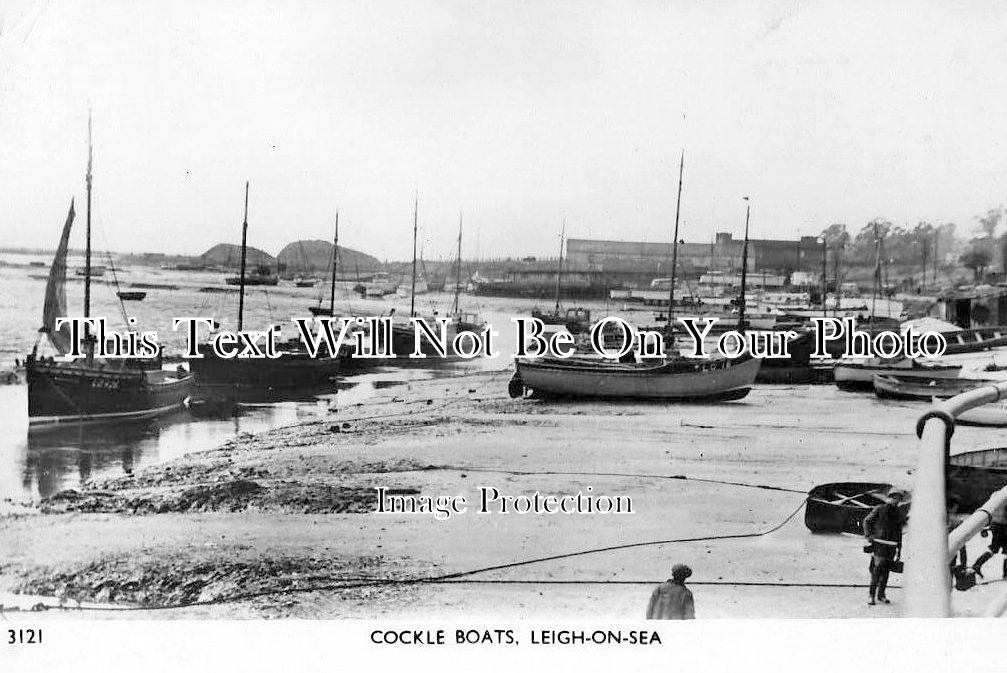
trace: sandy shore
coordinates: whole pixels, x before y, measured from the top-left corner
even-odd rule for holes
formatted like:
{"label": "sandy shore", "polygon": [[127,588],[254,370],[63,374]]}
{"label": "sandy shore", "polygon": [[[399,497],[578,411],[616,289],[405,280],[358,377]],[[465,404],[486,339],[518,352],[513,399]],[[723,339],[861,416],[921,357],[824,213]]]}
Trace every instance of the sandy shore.
{"label": "sandy shore", "polygon": [[[742,402],[708,405],[512,400],[505,395],[509,371],[416,382],[388,389],[365,405],[336,409],[324,420],[236,438],[220,447],[54,497],[31,512],[0,518],[0,590],[117,606],[168,607],[157,611],[59,613],[61,617],[169,618],[574,617],[642,618],[652,586],[664,579],[675,561],[692,565],[698,618],[882,617],[902,615],[901,591],[892,589],[893,605],[868,608],[863,587],[781,586],[786,584],[863,585],[869,577],[859,537],[811,534],[803,524],[803,510],[772,534],[736,539],[650,544],[655,541],[757,533],[773,528],[798,509],[811,486],[834,480],[884,481],[911,488],[917,448],[913,427],[920,408],[842,392],[831,386],[759,386]],[[631,498],[633,514],[525,514],[476,511],[480,486],[511,495],[594,493]],[[466,495],[470,510],[441,521],[430,514],[376,514],[378,486],[409,496]],[[472,573],[448,583],[380,583],[461,573],[559,555],[634,544],[627,547]],[[995,583],[953,596],[958,614],[975,614],[997,589]],[[992,445],[996,432],[963,426],[955,435],[956,452]],[[178,608],[194,601],[219,603]]]}

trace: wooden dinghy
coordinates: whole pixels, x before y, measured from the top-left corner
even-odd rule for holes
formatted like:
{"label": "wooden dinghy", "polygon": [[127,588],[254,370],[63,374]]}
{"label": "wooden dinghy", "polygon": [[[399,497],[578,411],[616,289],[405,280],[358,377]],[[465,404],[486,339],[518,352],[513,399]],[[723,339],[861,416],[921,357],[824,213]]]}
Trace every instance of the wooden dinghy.
{"label": "wooden dinghy", "polygon": [[900,375],[888,374],[876,374],[873,378],[874,393],[880,398],[906,400],[921,400],[930,401],[935,398],[940,399],[946,399],[984,385],[992,383],[992,381],[984,379],[954,378],[930,378],[914,376],[905,377]]}
{"label": "wooden dinghy", "polygon": [[509,391],[512,396],[517,397],[529,392],[539,397],[611,398],[624,399],[657,399],[669,401],[723,401],[740,399],[746,396],[754,382],[762,360],[748,356],[732,360],[725,359],[703,360],[673,360],[659,364],[637,363],[620,363],[579,359],[544,358],[516,361],[516,372],[510,383]]}
{"label": "wooden dinghy", "polygon": [[[874,507],[887,501],[884,498],[892,484],[864,482],[837,482],[816,486],[808,494],[805,511],[805,523],[808,529],[814,532],[863,534],[863,520]],[[907,498],[899,507],[908,510],[909,503]]]}
{"label": "wooden dinghy", "polygon": [[839,361],[834,368],[835,383],[840,389],[848,391],[870,391],[874,389],[873,377],[878,374],[922,378],[928,380],[943,378],[957,378],[961,371],[961,366],[948,364],[927,362],[906,358],[900,360],[896,359],[873,358],[859,359],[847,358]]}

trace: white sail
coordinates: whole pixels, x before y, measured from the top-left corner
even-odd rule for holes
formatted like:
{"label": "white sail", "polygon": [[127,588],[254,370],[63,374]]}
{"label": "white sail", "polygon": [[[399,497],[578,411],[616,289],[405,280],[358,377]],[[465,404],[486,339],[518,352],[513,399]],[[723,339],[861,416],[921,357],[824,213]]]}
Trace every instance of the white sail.
{"label": "white sail", "polygon": [[69,328],[65,325],[59,330],[55,329],[56,318],[67,316],[66,307],[65,285],[66,277],[66,259],[70,232],[75,215],[73,199],[70,207],[57,250],[50,269],[46,290],[43,313],[42,331],[46,333],[50,341],[60,354],[64,354],[70,350],[72,344]]}

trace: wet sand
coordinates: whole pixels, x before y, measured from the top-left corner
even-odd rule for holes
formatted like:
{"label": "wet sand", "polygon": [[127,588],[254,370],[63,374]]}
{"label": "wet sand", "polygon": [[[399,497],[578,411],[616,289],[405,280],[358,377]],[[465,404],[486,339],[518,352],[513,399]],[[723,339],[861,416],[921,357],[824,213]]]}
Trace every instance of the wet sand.
{"label": "wet sand", "polygon": [[[865,585],[869,575],[860,537],[812,534],[803,524],[803,509],[777,531],[758,537],[640,545],[670,539],[750,534],[770,530],[799,509],[809,488],[830,481],[885,481],[910,489],[918,448],[913,429],[921,408],[838,391],[834,386],[758,386],[743,401],[713,405],[512,400],[505,394],[510,370],[414,382],[384,390],[366,403],[337,410],[325,418],[256,435],[242,435],[216,448],[57,495],[29,511],[0,518],[0,591],[59,597],[72,607],[77,600],[115,607],[140,606],[169,608],[155,611],[49,613],[84,618],[294,618],[642,617],[653,585],[665,579],[673,562],[690,564],[698,618],[883,617],[902,615],[903,593],[893,587],[890,606],[867,607],[866,588],[793,586],[787,584]],[[631,497],[634,514],[506,514],[477,512],[480,485],[511,495],[592,493]],[[377,487],[409,496],[467,495],[470,510],[440,521],[430,514],[376,514]],[[435,577],[621,545],[634,546],[467,574],[449,583],[381,583]],[[996,430],[961,427],[955,434],[954,452],[996,445]],[[957,614],[976,614],[998,588],[995,583],[953,595]],[[979,539],[970,550],[970,559],[981,553]],[[221,603],[178,608],[193,601]],[[987,577],[999,576],[993,560]]]}

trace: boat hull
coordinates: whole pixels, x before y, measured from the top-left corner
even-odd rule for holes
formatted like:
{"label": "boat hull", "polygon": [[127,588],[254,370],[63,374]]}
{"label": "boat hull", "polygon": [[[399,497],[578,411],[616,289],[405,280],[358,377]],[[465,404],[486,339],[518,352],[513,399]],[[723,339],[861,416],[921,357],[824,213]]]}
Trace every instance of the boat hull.
{"label": "boat hull", "polygon": [[753,385],[761,360],[752,357],[733,361],[681,362],[650,366],[551,359],[538,361],[518,360],[516,378],[524,388],[541,397],[615,398],[620,399],[653,399],[669,401],[723,401],[740,399],[746,396]]}
{"label": "boat hull", "polygon": [[879,398],[903,400],[919,400],[930,401],[935,398],[946,399],[984,385],[992,384],[992,381],[975,379],[953,378],[902,377],[895,375],[874,375],[873,380],[874,392]]}
{"label": "boat hull", "polygon": [[954,506],[960,514],[970,513],[981,507],[995,491],[1007,486],[1007,448],[995,448],[968,452],[950,456],[947,471],[947,488],[949,504]]}
{"label": "boat hull", "polygon": [[[822,533],[840,533],[863,534],[863,520],[874,507],[886,501],[881,498],[891,488],[891,484],[883,483],[855,482],[838,482],[816,486],[809,492],[805,509],[805,525],[810,531]],[[904,502],[899,507],[908,509],[910,503]]]}
{"label": "boat hull", "polygon": [[958,365],[927,364],[908,360],[895,363],[881,363],[841,361],[834,366],[834,379],[836,384],[840,389],[848,391],[864,391],[869,392],[874,390],[874,375],[897,375],[901,377],[911,377],[931,380],[938,379],[958,378],[962,368]]}
{"label": "boat hull", "polygon": [[29,425],[36,426],[75,422],[107,421],[149,417],[169,412],[181,406],[190,395],[193,381],[192,376],[164,377],[162,381],[155,380],[148,372],[84,366],[73,363],[44,363],[32,362],[26,367]]}
{"label": "boat hull", "polygon": [[351,367],[351,359],[345,356],[331,357],[313,357],[303,352],[284,352],[277,359],[221,358],[208,348],[201,347],[202,358],[189,359],[189,364],[197,385],[228,385],[261,389],[295,388],[328,382],[333,378],[348,371]]}

